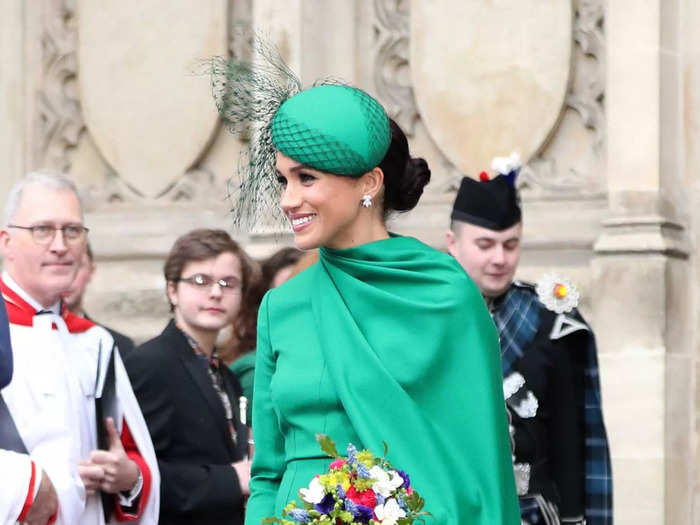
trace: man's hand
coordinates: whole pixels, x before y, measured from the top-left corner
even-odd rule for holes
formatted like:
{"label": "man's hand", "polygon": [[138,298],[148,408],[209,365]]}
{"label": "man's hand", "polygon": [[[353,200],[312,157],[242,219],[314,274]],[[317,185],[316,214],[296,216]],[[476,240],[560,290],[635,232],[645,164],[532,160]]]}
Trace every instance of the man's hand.
{"label": "man's hand", "polygon": [[46,471],[42,470],[42,476],[37,494],[28,513],[25,518],[23,523],[30,525],[46,525],[50,518],[56,513],[58,506],[58,501],[55,489]]}
{"label": "man's hand", "polygon": [[96,450],[91,453],[90,457],[89,466],[102,468],[103,476],[98,486],[99,490],[109,493],[115,494],[122,491],[128,491],[132,489],[136,483],[138,479],[139,470],[137,464],[127,456],[114,422],[112,418],[106,418],[105,423],[109,440],[109,450]]}
{"label": "man's hand", "polygon": [[103,467],[99,465],[96,465],[89,461],[84,460],[79,462],[78,467],[78,473],[80,476],[86,491],[86,496],[90,496],[101,489],[101,484],[105,476]]}
{"label": "man's hand", "polygon": [[241,490],[243,496],[249,496],[250,494],[249,484],[251,476],[251,460],[241,460],[243,461],[234,462],[232,465],[236,472]]}

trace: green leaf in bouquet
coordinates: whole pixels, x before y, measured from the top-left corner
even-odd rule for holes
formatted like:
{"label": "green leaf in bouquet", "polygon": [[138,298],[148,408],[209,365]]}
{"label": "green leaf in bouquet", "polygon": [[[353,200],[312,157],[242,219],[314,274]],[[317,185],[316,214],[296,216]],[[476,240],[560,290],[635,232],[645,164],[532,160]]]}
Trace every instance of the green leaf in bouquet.
{"label": "green leaf in bouquet", "polygon": [[406,503],[408,507],[411,512],[419,512],[423,508],[425,504],[425,499],[421,498],[417,491],[415,491],[410,495],[405,498]]}
{"label": "green leaf in bouquet", "polygon": [[412,525],[414,520],[412,519],[414,518],[399,518],[397,521],[397,525]]}
{"label": "green leaf in bouquet", "polygon": [[324,434],[316,434],[316,438],[320,445],[323,452],[332,458],[337,459],[340,457],[337,451],[336,445],[332,439],[328,436]]}
{"label": "green leaf in bouquet", "polygon": [[279,518],[273,517],[267,517],[262,520],[261,521],[261,525],[265,525],[282,524],[283,522]]}
{"label": "green leaf in bouquet", "polygon": [[384,450],[383,458],[385,461],[388,454],[388,444],[384,441],[382,441]]}

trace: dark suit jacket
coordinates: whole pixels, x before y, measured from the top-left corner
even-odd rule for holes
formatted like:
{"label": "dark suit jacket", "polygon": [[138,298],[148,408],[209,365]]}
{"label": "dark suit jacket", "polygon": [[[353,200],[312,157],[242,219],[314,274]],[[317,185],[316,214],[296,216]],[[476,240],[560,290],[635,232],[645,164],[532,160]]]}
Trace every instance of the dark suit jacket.
{"label": "dark suit jacket", "polygon": [[86,312],[82,315],[87,319],[99,324],[110,333],[119,351],[119,353],[123,360],[132,352],[135,346],[134,342],[131,338],[96,321],[89,317]]}
{"label": "dark suit jacket", "polygon": [[160,335],[135,349],[126,360],[126,368],[149,429],[158,461],[161,477],[161,507],[159,524],[221,524],[234,525],[243,524],[244,502],[236,473],[231,463],[242,459],[247,449],[247,428],[240,424],[238,402],[241,391],[237,378],[223,365],[222,369],[226,392],[232,404],[239,443],[234,447],[227,424],[223,405],[213,386],[205,364],[193,351],[183,333],[171,321]]}
{"label": "dark suit jacket", "polygon": [[0,389],[4,388],[11,381],[13,369],[13,359],[10,338],[8,320],[4,304],[4,301],[0,300]]}

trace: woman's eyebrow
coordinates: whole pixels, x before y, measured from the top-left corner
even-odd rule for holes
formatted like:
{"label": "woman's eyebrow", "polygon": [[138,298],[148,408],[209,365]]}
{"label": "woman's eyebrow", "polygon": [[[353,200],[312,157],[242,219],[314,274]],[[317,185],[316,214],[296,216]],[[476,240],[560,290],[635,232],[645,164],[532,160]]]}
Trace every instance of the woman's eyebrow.
{"label": "woman's eyebrow", "polygon": [[299,164],[289,168],[289,171],[294,171],[307,170],[312,169],[307,166],[303,164]]}

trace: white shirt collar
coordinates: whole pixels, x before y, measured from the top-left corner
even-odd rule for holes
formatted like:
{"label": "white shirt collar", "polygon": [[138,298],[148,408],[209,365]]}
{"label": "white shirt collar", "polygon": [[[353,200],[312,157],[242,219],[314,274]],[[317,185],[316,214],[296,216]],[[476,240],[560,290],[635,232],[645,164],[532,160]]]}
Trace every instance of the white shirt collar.
{"label": "white shirt collar", "polygon": [[2,279],[5,284],[38,312],[42,310],[49,310],[53,313],[60,316],[61,306],[61,301],[59,301],[47,308],[44,307],[37,301],[22,289],[10,276],[6,271],[2,271]]}

